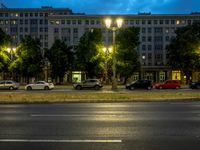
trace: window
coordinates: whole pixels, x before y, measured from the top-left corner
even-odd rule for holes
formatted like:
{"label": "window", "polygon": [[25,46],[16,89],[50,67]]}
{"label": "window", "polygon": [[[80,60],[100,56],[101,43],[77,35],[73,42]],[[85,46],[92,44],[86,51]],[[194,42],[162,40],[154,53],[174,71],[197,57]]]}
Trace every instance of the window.
{"label": "window", "polygon": [[161,36],[155,36],[154,39],[155,42],[162,42],[163,41],[163,37]]}
{"label": "window", "polygon": [[20,13],[20,17],[23,17],[24,14],[22,13]]}
{"label": "window", "polygon": [[163,24],[163,20],[159,20],[159,23],[162,24]]}
{"label": "window", "polygon": [[170,41],[170,37],[168,36],[166,36],[165,38],[165,42],[166,40],[167,42]]}
{"label": "window", "polygon": [[139,25],[139,20],[136,20],[136,24]]}
{"label": "window", "polygon": [[161,27],[155,27],[157,28],[153,28],[155,29],[155,33],[163,33],[163,28]]}
{"label": "window", "polygon": [[146,42],[146,37],[144,35],[142,38],[142,42]]}
{"label": "window", "polygon": [[20,32],[23,32],[23,28],[21,26],[20,28]]}
{"label": "window", "polygon": [[33,15],[33,13],[30,13],[30,17],[34,16]]}
{"label": "window", "polygon": [[28,17],[28,13],[25,13],[25,17]]}
{"label": "window", "polygon": [[145,51],[146,49],[146,45],[142,45],[142,50]]}
{"label": "window", "polygon": [[85,20],[85,25],[89,25],[89,20]]}
{"label": "window", "polygon": [[152,49],[152,45],[148,45],[148,51],[151,51]]}
{"label": "window", "polygon": [[59,28],[54,28],[54,33],[59,33]]}
{"label": "window", "polygon": [[80,20],[78,20],[78,24],[81,25],[82,23],[82,21]]}
{"label": "window", "polygon": [[67,20],[67,24],[70,25],[71,24],[71,20]]}
{"label": "window", "polygon": [[142,33],[146,33],[146,28],[142,28]]}
{"label": "window", "polygon": [[161,51],[163,48],[163,46],[161,45],[155,45],[155,50],[157,51]]}
{"label": "window", "polygon": [[61,24],[65,24],[65,20],[61,20]]}
{"label": "window", "polygon": [[130,24],[133,25],[134,25],[134,20],[130,20]]}
{"label": "window", "polygon": [[24,24],[23,23],[23,20],[21,18],[20,20],[20,25]]}
{"label": "window", "polygon": [[40,32],[43,32],[43,28],[40,28]]}
{"label": "window", "polygon": [[38,15],[38,13],[35,13],[35,17],[39,16]]}
{"label": "window", "polygon": [[95,21],[93,20],[91,20],[91,25],[94,25]]}
{"label": "window", "polygon": [[76,25],[76,20],[72,20],[72,24],[75,25]]}
{"label": "window", "polygon": [[152,28],[148,28],[148,33],[152,33]]}
{"label": "window", "polygon": [[43,24],[43,20],[41,18],[40,21],[40,25]]}
{"label": "window", "polygon": [[73,33],[78,33],[78,28],[74,28],[73,31]]}
{"label": "window", "polygon": [[43,15],[43,13],[40,13],[40,17],[44,16]]}
{"label": "window", "polygon": [[28,24],[28,20],[26,18],[25,20],[25,24]]}
{"label": "window", "polygon": [[150,36],[148,36],[148,42],[151,42],[152,41],[152,37]]}
{"label": "window", "polygon": [[148,25],[151,25],[152,22],[150,21],[152,20],[148,20]]}
{"label": "window", "polygon": [[144,20],[142,20],[142,24],[145,25],[146,23],[146,21]]}
{"label": "window", "polygon": [[156,20],[154,20],[154,24],[158,24],[158,21]]}
{"label": "window", "polygon": [[171,24],[175,24],[175,20],[171,20]]}
{"label": "window", "polygon": [[169,20],[165,20],[165,24],[169,24]]}

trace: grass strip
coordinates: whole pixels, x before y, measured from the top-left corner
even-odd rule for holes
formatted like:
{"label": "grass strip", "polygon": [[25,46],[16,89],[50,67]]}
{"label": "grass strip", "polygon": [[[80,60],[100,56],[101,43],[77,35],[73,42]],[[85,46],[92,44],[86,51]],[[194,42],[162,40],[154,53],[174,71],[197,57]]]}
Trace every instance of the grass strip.
{"label": "grass strip", "polygon": [[89,103],[96,102],[137,102],[142,101],[140,102],[153,101],[182,101],[186,101],[191,100],[195,101],[200,100],[200,92],[148,92],[144,92],[140,91],[138,92],[122,93],[118,92],[114,93],[97,93],[93,92],[83,93],[34,93],[29,92],[25,93],[0,93],[0,103],[2,104],[6,104],[27,103],[56,103],[85,102],[91,102]]}

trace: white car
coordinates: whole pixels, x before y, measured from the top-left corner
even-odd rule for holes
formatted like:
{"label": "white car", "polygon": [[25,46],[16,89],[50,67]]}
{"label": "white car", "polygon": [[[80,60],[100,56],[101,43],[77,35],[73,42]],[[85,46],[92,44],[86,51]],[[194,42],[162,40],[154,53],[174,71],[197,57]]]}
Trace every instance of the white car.
{"label": "white car", "polygon": [[49,83],[45,81],[38,81],[32,84],[29,84],[25,86],[25,90],[50,90],[54,88],[54,84],[53,83]]}

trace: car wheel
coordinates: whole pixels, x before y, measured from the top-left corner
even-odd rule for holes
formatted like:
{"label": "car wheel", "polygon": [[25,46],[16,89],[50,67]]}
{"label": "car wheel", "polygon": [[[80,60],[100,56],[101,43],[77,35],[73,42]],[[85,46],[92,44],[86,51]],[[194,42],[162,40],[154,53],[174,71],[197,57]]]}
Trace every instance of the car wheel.
{"label": "car wheel", "polygon": [[32,87],[28,86],[27,89],[28,90],[32,90]]}
{"label": "car wheel", "polygon": [[152,88],[153,87],[149,86],[148,85],[147,90],[151,90]]}
{"label": "car wheel", "polygon": [[11,86],[10,88],[9,86],[9,90],[14,90],[14,87]]}
{"label": "car wheel", "polygon": [[197,85],[197,89],[200,89],[200,85]]}
{"label": "car wheel", "polygon": [[181,87],[177,86],[174,88],[178,89]]}
{"label": "car wheel", "polygon": [[99,90],[101,88],[97,85],[93,88],[95,88],[95,90]]}
{"label": "car wheel", "polygon": [[130,90],[134,90],[134,87],[132,86],[128,89]]}
{"label": "car wheel", "polygon": [[79,85],[75,88],[78,90],[81,90],[82,87]]}
{"label": "car wheel", "polygon": [[46,86],[45,85],[44,90],[49,90],[49,88],[50,87]]}
{"label": "car wheel", "polygon": [[159,89],[163,89],[161,85],[159,88]]}

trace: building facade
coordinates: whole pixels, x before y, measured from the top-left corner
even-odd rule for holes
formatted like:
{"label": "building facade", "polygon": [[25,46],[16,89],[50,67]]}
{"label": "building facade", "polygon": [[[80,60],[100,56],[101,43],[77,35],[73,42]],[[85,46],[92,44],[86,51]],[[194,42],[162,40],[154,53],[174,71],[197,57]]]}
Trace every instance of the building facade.
{"label": "building facade", "polygon": [[[155,81],[162,81],[168,79],[173,79],[184,80],[184,78],[179,70],[171,70],[167,65],[167,55],[166,46],[171,42],[169,41],[176,36],[175,31],[178,28],[189,25],[197,21],[200,21],[200,13],[182,14],[160,14],[140,13],[136,15],[90,15],[77,13],[73,13],[72,10],[65,8],[60,8],[44,7],[36,9],[30,8],[31,9],[7,8],[0,8],[0,26],[6,33],[10,35],[13,41],[12,45],[15,46],[27,35],[30,35],[34,38],[38,38],[41,42],[41,46],[44,48],[50,48],[56,39],[60,39],[64,41],[69,45],[73,45],[74,46],[78,45],[80,37],[87,31],[89,31],[94,28],[101,28],[103,35],[103,41],[106,47],[112,45],[112,31],[105,28],[104,19],[108,17],[113,18],[119,18],[119,17],[123,19],[123,27],[127,27],[134,26],[140,28],[140,44],[138,48],[139,55],[142,66],[141,73],[135,72],[133,76],[134,79],[142,78],[149,79]],[[199,78],[200,75],[196,74],[194,78]]]}

